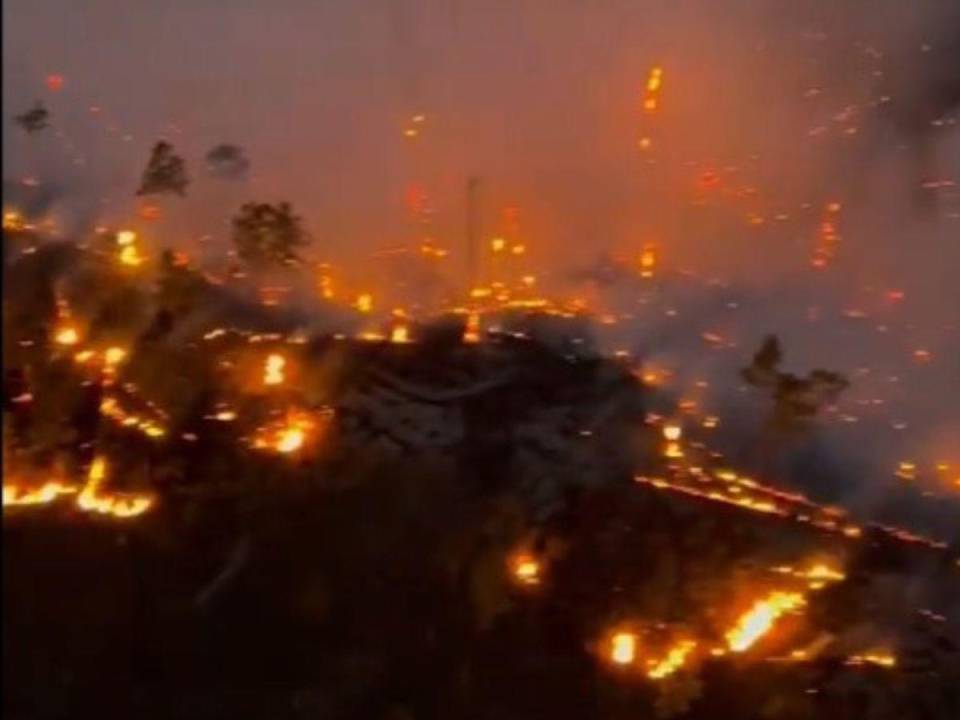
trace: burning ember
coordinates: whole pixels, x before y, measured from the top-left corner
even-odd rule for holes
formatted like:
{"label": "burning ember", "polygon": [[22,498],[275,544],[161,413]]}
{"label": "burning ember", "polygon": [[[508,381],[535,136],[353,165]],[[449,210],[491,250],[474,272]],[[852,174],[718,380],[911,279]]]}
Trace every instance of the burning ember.
{"label": "burning ember", "polygon": [[780,617],[805,606],[805,598],[800,593],[776,591],[758,601],[743,615],[739,619],[735,625],[725,636],[728,648],[733,652],[739,653],[747,651],[761,638],[769,632]]}
{"label": "burning ember", "polygon": [[54,333],[54,340],[57,344],[65,346],[71,346],[76,345],[79,341],[79,333],[75,326],[71,325],[64,325],[57,328]]}
{"label": "burning ember", "polygon": [[23,488],[15,484],[3,484],[3,507],[42,505],[49,504],[61,496],[75,493],[79,490],[76,486],[57,481],[50,481],[35,489]]}
{"label": "burning ember", "polygon": [[106,477],[106,461],[101,457],[96,457],[91,465],[87,482],[77,498],[77,506],[84,511],[107,515],[118,518],[131,518],[142,514],[153,506],[154,500],[150,496],[133,494],[123,495],[106,492],[102,487]]}
{"label": "burning ember", "polygon": [[650,661],[647,674],[650,679],[656,680],[660,680],[670,676],[682,668],[690,655],[697,647],[696,641],[690,640],[683,640],[672,647],[662,659],[654,661]]}
{"label": "burning ember", "polygon": [[283,355],[274,353],[269,355],[266,359],[265,363],[263,381],[265,385],[274,386],[283,384],[285,380],[285,374],[284,370],[287,361]]}
{"label": "burning ember", "polygon": [[609,644],[609,658],[611,662],[617,665],[624,666],[632,664],[636,658],[638,642],[638,636],[631,632],[624,631],[615,633],[610,639]]}
{"label": "burning ember", "polygon": [[511,559],[510,563],[512,575],[514,579],[518,584],[526,586],[534,586],[540,584],[541,578],[541,566],[539,561],[531,555],[526,553],[520,553]]}

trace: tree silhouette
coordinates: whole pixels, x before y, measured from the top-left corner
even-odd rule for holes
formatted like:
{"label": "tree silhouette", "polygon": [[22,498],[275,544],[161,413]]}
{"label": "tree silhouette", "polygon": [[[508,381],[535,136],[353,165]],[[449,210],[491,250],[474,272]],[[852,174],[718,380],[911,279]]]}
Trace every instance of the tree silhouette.
{"label": "tree silhouette", "polygon": [[754,356],[752,363],[741,371],[742,376],[750,385],[770,391],[775,403],[775,414],[785,425],[790,426],[815,416],[823,406],[835,402],[841,393],[850,385],[844,375],[816,368],[805,379],[779,370],[782,354],[779,341],[774,334],[766,338],[764,344]]}
{"label": "tree silhouette", "polygon": [[154,146],[146,168],[143,174],[140,186],[135,195],[140,196],[173,193],[183,196],[189,183],[184,160],[179,156],[175,154],[173,146],[165,141],[159,141]]}
{"label": "tree silhouette", "polygon": [[211,174],[222,179],[235,180],[245,179],[251,164],[242,147],[230,144],[220,144],[211,149],[206,155],[206,161]]}
{"label": "tree silhouette", "polygon": [[37,101],[33,108],[22,114],[15,116],[15,122],[23,128],[28,133],[34,133],[42,130],[48,127],[50,114],[49,112],[41,102]]}
{"label": "tree silhouette", "polygon": [[286,201],[275,205],[268,203],[247,203],[242,206],[238,214],[233,220],[233,241],[241,258],[253,266],[290,265],[300,260],[295,250],[309,243],[309,238],[302,226],[300,218],[292,212],[291,206]]}

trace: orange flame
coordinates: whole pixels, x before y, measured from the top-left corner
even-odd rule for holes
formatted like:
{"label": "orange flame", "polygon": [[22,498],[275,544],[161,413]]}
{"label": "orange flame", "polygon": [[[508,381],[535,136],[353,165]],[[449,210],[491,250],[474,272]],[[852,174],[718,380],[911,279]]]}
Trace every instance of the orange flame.
{"label": "orange flame", "polygon": [[791,592],[775,591],[757,602],[744,614],[740,617],[735,625],[725,636],[728,648],[734,652],[744,652],[770,631],[777,620],[783,615],[802,607],[805,603],[805,599],[802,594]]}

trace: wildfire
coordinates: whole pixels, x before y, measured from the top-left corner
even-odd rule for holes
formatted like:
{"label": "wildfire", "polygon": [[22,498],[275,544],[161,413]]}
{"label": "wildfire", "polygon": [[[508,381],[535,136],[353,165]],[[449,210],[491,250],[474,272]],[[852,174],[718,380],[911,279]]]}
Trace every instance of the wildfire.
{"label": "wildfire", "polygon": [[5,211],[3,215],[2,226],[3,230],[19,231],[25,228],[24,220],[20,213],[14,210]]}
{"label": "wildfire", "polygon": [[887,652],[879,651],[877,652],[872,652],[860,655],[855,655],[848,657],[845,664],[853,666],[872,665],[888,668],[896,667],[897,662],[895,656]]}
{"label": "wildfire", "polygon": [[66,324],[56,328],[54,335],[54,340],[57,344],[65,346],[71,346],[76,345],[79,341],[79,333],[76,327],[70,324]]}
{"label": "wildfire", "polygon": [[826,204],[823,212],[816,246],[811,259],[811,265],[816,269],[823,269],[834,259],[840,238],[838,230],[836,217],[841,209],[841,204],[834,202]]}
{"label": "wildfire", "polygon": [[285,372],[286,360],[284,355],[274,353],[267,356],[265,363],[263,381],[265,385],[271,386],[280,385],[285,382]]}
{"label": "wildfire", "polygon": [[697,646],[696,641],[690,640],[683,640],[672,647],[662,659],[649,662],[650,667],[647,674],[650,679],[656,680],[660,680],[673,674],[677,671],[682,668],[689,656]]}
{"label": "wildfire", "polygon": [[139,252],[137,245],[137,235],[134,231],[128,230],[121,230],[116,235],[116,242],[120,249],[118,256],[120,263],[128,266],[135,267],[141,265],[145,259]]}
{"label": "wildfire", "polygon": [[[253,449],[263,450],[288,455],[296,453],[304,449],[314,438],[320,426],[314,416],[302,411],[290,411],[283,420],[260,429],[256,433],[252,440]],[[328,410],[322,413],[322,419],[326,422],[332,416],[332,412]]]}
{"label": "wildfire", "polygon": [[539,561],[534,557],[527,553],[519,553],[510,560],[512,575],[514,579],[518,584],[526,586],[534,586],[540,584],[541,576],[541,567]]}
{"label": "wildfire", "polygon": [[646,112],[651,113],[655,112],[658,108],[658,97],[663,81],[663,71],[661,67],[653,67],[650,72],[646,83],[643,104],[643,108]]}
{"label": "wildfire", "polygon": [[663,426],[662,431],[663,436],[667,443],[663,453],[665,457],[671,459],[683,458],[684,454],[679,442],[682,435],[682,428],[678,425],[670,424]]}
{"label": "wildfire", "polygon": [[776,591],[755,603],[745,614],[740,617],[735,625],[725,636],[728,648],[734,652],[745,652],[758,640],[769,632],[777,620],[786,613],[800,609],[805,603],[805,598],[800,593]]}
{"label": "wildfire", "polygon": [[467,318],[466,326],[463,337],[463,342],[468,343],[476,343],[480,341],[480,317],[478,313],[470,313]]}
{"label": "wildfire", "polygon": [[361,312],[366,313],[371,312],[373,305],[373,298],[371,294],[367,293],[363,293],[358,296],[354,304],[355,309]]}
{"label": "wildfire", "polygon": [[111,396],[105,396],[101,402],[100,407],[101,414],[123,427],[135,429],[151,438],[159,438],[165,435],[166,431],[161,425],[154,421],[126,411],[119,403],[118,398]]}
{"label": "wildfire", "polygon": [[113,494],[103,491],[102,486],[106,478],[106,463],[104,459],[98,456],[93,462],[89,470],[87,483],[77,498],[76,504],[79,509],[88,512],[93,512],[119,518],[127,518],[141,515],[152,507],[154,502],[150,496],[136,494],[126,495]]}
{"label": "wildfire", "polygon": [[789,566],[781,566],[774,568],[774,571],[780,574],[788,575],[807,582],[809,589],[814,590],[818,590],[824,587],[829,583],[841,582],[846,579],[846,575],[841,571],[835,569],[824,563],[816,563],[805,569],[799,569]]}
{"label": "wildfire", "polygon": [[657,256],[655,247],[648,245],[643,248],[640,255],[639,264],[641,277],[648,279],[653,277],[657,262]]}
{"label": "wildfire", "polygon": [[402,344],[411,342],[408,326],[404,323],[399,323],[394,325],[391,331],[390,338],[390,342]]}
{"label": "wildfire", "polygon": [[636,657],[638,639],[635,633],[625,631],[614,633],[610,639],[609,652],[609,658],[612,663],[622,666],[632,664]]}
{"label": "wildfire", "polygon": [[3,507],[45,505],[54,501],[62,495],[76,493],[78,490],[77,486],[63,483],[59,481],[48,481],[38,488],[30,489],[22,488],[15,484],[3,484]]}

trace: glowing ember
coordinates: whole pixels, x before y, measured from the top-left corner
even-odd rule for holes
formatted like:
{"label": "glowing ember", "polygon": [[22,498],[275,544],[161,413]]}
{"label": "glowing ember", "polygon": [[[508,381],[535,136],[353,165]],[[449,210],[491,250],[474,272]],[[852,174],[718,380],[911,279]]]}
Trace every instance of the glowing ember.
{"label": "glowing ember", "polygon": [[728,648],[734,652],[745,652],[758,640],[769,632],[778,618],[787,613],[802,607],[805,603],[804,597],[798,593],[777,591],[772,593],[765,598],[756,602],[750,610],[740,617],[733,629],[725,635]]}
{"label": "glowing ember", "polygon": [[117,244],[122,247],[133,245],[137,239],[137,235],[134,231],[128,230],[121,230],[116,235]]}
{"label": "glowing ember", "polygon": [[640,275],[644,278],[652,278],[657,262],[656,248],[649,245],[644,247],[641,253],[639,262],[640,268]]}
{"label": "glowing ember", "polygon": [[107,365],[114,366],[123,361],[127,355],[127,351],[119,347],[109,347],[104,353],[104,360]]}
{"label": "glowing ember", "polygon": [[409,330],[406,324],[401,323],[394,326],[391,331],[390,342],[395,343],[406,343],[410,342]]}
{"label": "glowing ember", "polygon": [[79,334],[76,328],[70,324],[57,328],[54,334],[54,340],[58,345],[69,346],[76,345],[79,341]]}
{"label": "glowing ember", "polygon": [[154,502],[151,497],[144,495],[122,495],[103,492],[102,486],[106,476],[106,461],[101,457],[96,457],[91,465],[88,475],[88,480],[82,491],[78,496],[76,503],[78,508],[84,511],[97,513],[119,518],[128,518],[141,515],[152,507]]}
{"label": "glowing ember", "polygon": [[855,655],[848,657],[845,663],[852,666],[873,665],[886,668],[891,668],[896,666],[896,659],[894,655],[884,652],[873,652],[860,655]]}
{"label": "glowing ember", "polygon": [[134,245],[129,245],[122,248],[118,256],[121,263],[128,266],[135,267],[140,265],[144,262],[145,258],[142,256]]}
{"label": "glowing ember", "polygon": [[284,383],[285,379],[285,373],[286,359],[281,354],[270,354],[266,359],[263,379],[264,385],[279,385]]}
{"label": "glowing ember", "polygon": [[18,211],[4,211],[2,226],[4,230],[9,230],[18,231],[24,229],[25,225],[22,217]]}
{"label": "glowing ember", "polygon": [[305,438],[305,429],[299,425],[295,425],[282,429],[278,435],[276,445],[276,451],[283,453],[292,453],[302,448]]}
{"label": "glowing ember", "polygon": [[48,481],[38,488],[26,489],[14,484],[3,484],[3,507],[24,506],[45,505],[54,501],[62,495],[76,493],[79,488],[57,481]]}
{"label": "glowing ember", "polygon": [[529,586],[538,585],[540,582],[540,574],[541,570],[540,563],[532,555],[525,553],[520,553],[511,560],[512,573],[513,577],[518,584]]}
{"label": "glowing ember", "polygon": [[468,343],[476,343],[480,341],[480,321],[479,314],[475,313],[468,314],[468,316],[463,338],[463,342]]}
{"label": "glowing ember", "polygon": [[647,673],[648,677],[654,680],[659,680],[667,677],[673,674],[678,670],[682,668],[689,656],[698,644],[692,640],[685,640],[678,643],[668,651],[665,657],[657,661],[651,661],[650,668]]}
{"label": "glowing ember", "polygon": [[371,294],[367,293],[363,293],[358,296],[354,305],[357,310],[364,313],[368,313],[371,312],[373,305],[373,298]]}
{"label": "glowing ember", "polygon": [[662,430],[664,438],[669,441],[678,441],[682,434],[682,430],[680,426],[676,425],[665,425]]}
{"label": "glowing ember", "polygon": [[610,640],[610,650],[609,657],[612,662],[618,665],[628,665],[634,662],[636,657],[637,643],[637,637],[634,633],[628,632],[618,632],[613,635]]}

